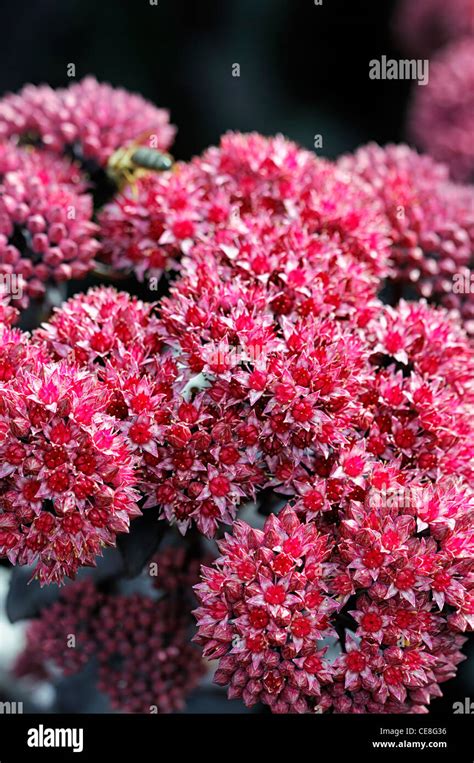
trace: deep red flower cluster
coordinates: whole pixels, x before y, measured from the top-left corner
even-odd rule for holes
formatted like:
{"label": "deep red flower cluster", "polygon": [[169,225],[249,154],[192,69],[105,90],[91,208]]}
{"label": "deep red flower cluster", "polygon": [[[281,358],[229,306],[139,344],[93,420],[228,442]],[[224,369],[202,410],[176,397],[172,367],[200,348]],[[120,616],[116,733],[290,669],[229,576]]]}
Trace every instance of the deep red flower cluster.
{"label": "deep red flower cluster", "polygon": [[471,334],[474,330],[474,291],[471,287],[470,280],[473,263],[474,237],[474,192],[472,187],[453,183],[449,179],[447,167],[434,161],[427,155],[421,155],[404,145],[389,145],[383,148],[375,144],[370,144],[338,160],[341,168],[362,177],[382,202],[390,229],[394,279],[416,290],[419,295],[460,311],[467,329]]}
{"label": "deep red flower cluster", "polygon": [[[42,678],[51,678],[51,666],[66,676],[74,675],[84,667],[96,652],[96,644],[94,640],[91,626],[105,600],[104,595],[99,592],[90,579],[85,579],[62,588],[59,599],[43,609],[39,618],[30,622],[26,631],[26,643],[23,651],[18,655],[14,670],[19,677]],[[29,655],[34,655],[34,659],[28,659]]]}
{"label": "deep red flower cluster", "polygon": [[0,554],[15,564],[35,564],[35,574],[42,583],[61,582],[65,576],[74,577],[79,566],[93,565],[103,546],[115,544],[116,534],[128,530],[130,518],[139,514],[132,456],[125,440],[116,430],[114,419],[105,413],[107,399],[94,375],[63,363],[47,363],[39,350],[25,349],[16,332],[4,330],[0,352]]}
{"label": "deep red flower cluster", "polygon": [[42,146],[62,155],[68,151],[78,160],[94,160],[99,166],[105,166],[112,153],[125,144],[140,138],[145,134],[154,136],[157,149],[167,149],[172,142],[176,130],[169,124],[167,111],[156,107],[138,95],[97,81],[94,77],[87,77],[79,82],[73,82],[68,88],[54,89],[46,85],[27,85],[17,94],[10,94],[2,98],[0,105],[0,137],[4,139],[16,136],[31,140],[39,140]]}
{"label": "deep red flower cluster", "polygon": [[[204,670],[199,652],[190,643],[192,624],[190,615],[191,589],[187,586],[197,578],[198,565],[194,562],[192,576],[189,569],[180,569],[180,562],[185,560],[181,554],[174,555],[170,549],[154,558],[159,574],[154,580],[154,595],[142,593],[102,593],[90,579],[77,582],[63,590],[59,600],[41,613],[41,617],[28,626],[26,650],[19,656],[16,667],[17,674],[34,678],[51,677],[58,674],[69,675],[79,672],[92,658],[98,663],[98,689],[107,696],[112,708],[124,712],[160,713],[181,710],[189,694],[196,686]],[[35,663],[25,657],[32,652],[35,656]],[[168,573],[175,573],[170,583]]]}
{"label": "deep red flower cluster", "polygon": [[[229,134],[199,157],[162,175],[147,175],[119,194],[99,215],[104,255],[115,268],[133,270],[140,279],[158,277],[169,268],[179,272],[161,304],[147,303],[102,286],[68,300],[34,333],[32,341],[7,325],[12,316],[5,307],[0,346],[0,551],[16,564],[38,562],[37,573],[42,582],[58,581],[87,564],[136,516],[138,496],[144,512],[159,506],[160,516],[188,535],[186,552],[169,547],[158,558],[158,577],[147,594],[99,593],[91,583],[73,588],[71,603],[63,597],[56,615],[83,638],[83,652],[54,660],[65,631],[52,628],[45,655],[67,670],[79,668],[94,651],[99,663],[100,686],[116,708],[135,711],[175,710],[200,675],[201,663],[187,642],[189,601],[183,591],[196,581],[195,538],[222,534],[222,525],[234,526],[220,546],[222,556],[202,573],[197,638],[208,658],[220,660],[216,680],[250,705],[263,701],[275,712],[423,712],[461,660],[462,633],[473,627],[474,356],[470,339],[446,308],[459,310],[470,330],[472,301],[449,290],[449,278],[469,271],[474,235],[471,189],[451,183],[444,167],[404,146],[368,146],[336,163],[321,160],[281,137]],[[236,519],[239,507],[274,492],[285,495],[288,505],[259,531]],[[413,285],[421,295],[447,307],[401,301],[389,308],[378,297],[386,277]],[[74,630],[75,609],[83,625]]]}
{"label": "deep red flower cluster", "polygon": [[180,256],[191,252],[197,243],[208,242],[213,246],[233,248],[251,233],[256,216],[271,228],[294,220],[310,234],[318,234],[319,240],[336,243],[342,251],[369,263],[372,270],[380,274],[384,271],[384,226],[377,201],[368,193],[362,182],[348,178],[331,164],[279,136],[268,139],[256,134],[229,133],[223,137],[219,147],[212,147],[187,164],[179,163],[168,173],[147,176],[117,196],[100,214],[104,256],[118,269],[133,270],[140,279],[160,276],[165,269],[176,268]]}
{"label": "deep red flower cluster", "polygon": [[11,296],[14,307],[26,307],[30,297],[43,297],[49,284],[82,277],[92,268],[99,245],[95,237],[98,229],[92,221],[92,199],[85,191],[85,185],[76,166],[47,152],[18,148],[11,144],[0,144],[0,273],[3,291]]}
{"label": "deep red flower cluster", "polygon": [[369,448],[378,459],[393,464],[400,460],[401,467],[416,476],[436,481],[444,475],[462,475],[474,488],[474,473],[472,467],[473,428],[472,423],[474,360],[471,343],[464,332],[450,321],[444,310],[430,307],[423,303],[402,303],[396,308],[385,307],[378,316],[367,324],[366,333],[373,351],[371,362],[377,369],[374,387],[362,396],[366,407],[365,424],[371,428],[367,433]]}
{"label": "deep red flower cluster", "polygon": [[[195,640],[204,646],[204,654],[211,659],[220,659],[215,682],[229,686],[229,698],[241,697],[249,707],[260,701],[278,713],[301,712],[426,712],[430,698],[439,694],[438,684],[451,676],[463,656],[459,650],[466,639],[454,633],[455,628],[465,629],[468,612],[472,620],[472,545],[453,555],[456,542],[473,518],[473,496],[460,493],[444,498],[434,492],[424,510],[419,506],[371,506],[370,501],[353,501],[350,512],[335,511],[335,516],[323,522],[299,521],[297,511],[305,512],[305,501],[268,518],[262,532],[238,520],[231,535],[219,544],[221,555],[212,568],[203,568],[203,582],[195,587],[202,605],[196,612],[199,629]],[[429,530],[429,535],[419,536],[420,523]],[[446,604],[458,614],[446,615]]]}
{"label": "deep red flower cluster", "polygon": [[33,332],[33,343],[44,348],[55,362],[64,359],[79,366],[97,370],[108,362],[115,368],[131,362],[130,357],[139,364],[152,364],[154,355],[159,351],[161,340],[158,334],[158,321],[152,303],[145,303],[123,292],[118,292],[112,287],[94,287],[67,300],[60,307],[54,309],[49,321]]}
{"label": "deep red flower cluster", "polygon": [[169,713],[183,709],[187,696],[194,689],[205,670],[198,651],[194,649],[189,640],[190,620],[185,603],[169,601],[165,598],[158,601],[141,594],[109,597],[94,624],[98,644],[99,675],[98,688],[108,695],[113,709],[129,712]]}

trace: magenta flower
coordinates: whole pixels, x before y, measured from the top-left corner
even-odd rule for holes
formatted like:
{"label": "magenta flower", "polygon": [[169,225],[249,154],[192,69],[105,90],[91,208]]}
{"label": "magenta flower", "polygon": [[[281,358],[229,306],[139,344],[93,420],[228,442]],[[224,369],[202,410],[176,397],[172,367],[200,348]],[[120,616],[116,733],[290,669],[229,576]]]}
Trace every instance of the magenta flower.
{"label": "magenta flower", "polygon": [[330,568],[327,561],[331,548],[327,536],[320,535],[314,524],[301,525],[293,512],[286,510],[278,518],[273,515],[267,519],[264,531],[255,530],[239,520],[234,524],[234,535],[219,543],[221,555],[213,568],[203,568],[203,582],[195,588],[202,605],[196,612],[199,632],[194,639],[204,647],[204,655],[211,659],[220,659],[215,681],[220,684],[229,684],[229,698],[241,697],[249,707],[261,701],[275,712],[306,712],[314,709],[324,693],[324,687],[332,681],[332,669],[325,659],[326,648],[317,641],[336,635],[329,618],[343,606],[328,594],[324,576]]}
{"label": "magenta flower", "polygon": [[113,709],[128,712],[168,713],[182,710],[185,705],[185,699],[198,683],[205,670],[198,651],[189,642],[189,615],[183,605],[166,599],[156,601],[144,595],[135,594],[131,596],[109,596],[93,624],[98,646],[99,673],[98,688],[108,696]]}
{"label": "magenta flower", "polygon": [[369,308],[380,285],[380,279],[372,271],[372,266],[350,245],[343,247],[339,241],[306,232],[298,222],[273,227],[270,220],[262,216],[256,220],[248,219],[246,233],[223,240],[221,245],[204,243],[196,245],[191,256],[184,257],[181,263],[181,276],[171,289],[171,297],[162,299],[161,310],[167,332],[182,337],[183,326],[194,333],[200,331],[217,341],[229,334],[229,318],[226,313],[230,307],[243,325],[246,320],[256,324],[256,316],[265,314],[266,332],[258,341],[268,343],[272,322],[275,329],[286,321],[294,322],[315,316],[339,317],[358,314],[364,304]]}
{"label": "magenta flower", "polygon": [[[421,155],[404,145],[389,145],[383,148],[375,144],[370,144],[357,150],[354,154],[343,157],[338,161],[342,168],[361,177],[370,184],[376,196],[382,202],[390,229],[392,244],[391,251],[393,263],[392,278],[410,288],[415,288],[419,295],[459,310],[469,331],[474,331],[474,300],[470,288],[470,280],[474,239],[474,195],[470,187],[455,184],[449,181],[447,168],[427,156]],[[457,279],[467,280],[469,288],[456,289]]]}
{"label": "magenta flower", "polygon": [[134,489],[134,465],[125,441],[116,431],[113,419],[105,414],[106,397],[95,379],[87,371],[79,371],[62,363],[49,365],[39,354],[16,370],[13,376],[3,368],[1,407],[0,472],[0,553],[13,563],[35,565],[35,575],[42,583],[61,582],[65,576],[74,577],[79,567],[92,565],[104,546],[115,544],[116,534],[128,530],[130,518],[140,513],[136,503],[138,495]]}
{"label": "magenta flower", "polygon": [[474,151],[473,146],[474,124],[474,41],[471,37],[465,37],[443,49],[431,60],[429,83],[424,87],[416,88],[409,117],[409,129],[416,143],[437,160],[444,162],[448,165],[453,178],[463,181],[472,181],[474,174]]}
{"label": "magenta flower", "polygon": [[162,404],[155,431],[150,419],[136,420],[128,429],[128,437],[147,451],[144,455],[144,471],[142,489],[147,497],[145,507],[158,505],[162,507],[164,516],[184,533],[193,521],[205,535],[214,536],[219,522],[231,523],[235,518],[240,503],[255,498],[256,492],[264,483],[263,465],[257,449],[258,433],[257,421],[249,406],[241,403],[227,404],[217,386],[196,394],[190,402],[177,390],[168,404]]}
{"label": "magenta flower", "polygon": [[0,274],[6,290],[14,300],[16,306],[25,307],[29,299],[44,296],[48,284],[83,277],[94,266],[94,258],[99,246],[95,236],[98,227],[92,222],[92,198],[84,192],[84,185],[75,166],[66,161],[45,153],[3,145],[0,149]]}
{"label": "magenta flower", "polygon": [[[195,574],[191,577],[184,558],[178,554],[172,563],[169,554],[161,552],[153,559],[158,568],[158,576],[153,579],[153,591],[150,595],[140,594],[101,593],[90,578],[67,585],[61,592],[60,599],[42,611],[40,618],[28,625],[26,650],[21,653],[15,669],[17,674],[53,680],[59,675],[69,675],[79,672],[93,659],[98,663],[98,688],[109,700],[112,709],[124,712],[152,713],[175,712],[183,709],[188,695],[197,685],[205,670],[199,651],[190,643],[192,624],[189,612],[193,599],[188,585],[197,578],[197,561],[193,566]],[[168,576],[170,563],[178,577],[170,586]],[[71,634],[76,640],[71,644]]]}
{"label": "magenta flower", "polygon": [[160,276],[165,269],[176,268],[181,255],[191,253],[199,242],[215,242],[232,249],[244,242],[256,218],[264,220],[270,234],[276,223],[296,221],[298,226],[317,238],[322,248],[330,241],[368,266],[372,272],[383,273],[386,232],[379,205],[361,182],[350,180],[330,163],[280,137],[266,138],[254,133],[246,135],[229,133],[222,138],[220,146],[211,148],[188,164],[180,163],[170,172],[146,177],[106,206],[99,216],[102,234],[103,253],[116,269],[133,270],[139,279]]}
{"label": "magenta flower", "polygon": [[468,402],[472,401],[473,392],[471,387],[473,355],[470,339],[458,324],[451,320],[446,309],[429,306],[423,301],[417,302],[407,302],[402,299],[397,307],[384,306],[372,320],[367,323],[365,330],[375,352],[386,354],[402,365],[413,365],[413,370],[422,376],[431,384],[437,380],[458,391],[458,396]]}
{"label": "magenta flower", "polygon": [[82,366],[87,366],[92,370],[104,365],[107,360],[117,367],[128,361],[123,360],[131,356],[142,367],[147,362],[152,365],[152,355],[160,349],[160,340],[157,334],[158,320],[154,313],[154,304],[143,302],[111,287],[100,286],[89,289],[87,293],[76,295],[54,310],[50,320],[33,333],[34,344],[42,345],[54,360],[66,359]]}
{"label": "magenta flower", "polygon": [[[273,712],[426,712],[431,697],[439,695],[439,683],[454,673],[455,667],[463,658],[459,650],[465,640],[450,630],[472,628],[473,622],[460,613],[471,607],[473,582],[469,548],[458,543],[445,547],[443,528],[423,521],[423,506],[379,505],[376,512],[367,499],[363,504],[353,500],[341,523],[326,521],[324,513],[314,521],[300,522],[294,510],[288,506],[277,516],[271,515],[260,532],[237,520],[232,533],[218,544],[221,554],[212,567],[202,568],[202,583],[195,586],[201,605],[195,612],[199,628],[195,640],[203,646],[206,658],[220,660],[214,681],[229,686],[229,698],[241,697],[249,707],[259,702],[269,705]],[[450,521],[456,537],[467,538],[474,511],[474,494],[459,491],[451,504]],[[447,506],[450,499],[433,493],[431,499]],[[419,537],[418,530],[428,526],[431,536]],[[459,612],[455,621],[450,612],[453,607]]]}
{"label": "magenta flower", "polygon": [[9,94],[0,101],[0,138],[16,136],[39,139],[44,147],[62,155],[69,150],[79,161],[92,160],[103,168],[115,150],[132,141],[142,138],[145,133],[154,136],[154,146],[162,150],[167,149],[172,142],[176,130],[169,124],[167,111],[157,108],[138,95],[96,81],[92,76],[64,88],[55,90],[46,85],[26,85],[19,94]]}
{"label": "magenta flower", "polygon": [[428,56],[449,42],[474,34],[474,17],[471,0],[451,0],[448,4],[442,0],[418,0],[414,2],[410,0],[399,0],[394,20],[395,30],[400,46],[410,54],[417,56]]}
{"label": "magenta flower", "polygon": [[332,701],[332,708],[334,713],[388,713],[392,714],[409,713],[428,713],[428,702],[442,694],[439,684],[453,676],[457,665],[465,658],[460,649],[466,640],[461,636],[455,636],[445,628],[440,628],[432,640],[430,649],[410,646],[408,641],[404,640],[404,648],[390,647],[382,650],[365,639],[357,643],[352,639],[347,641],[347,652],[335,661],[335,683],[327,689]]}

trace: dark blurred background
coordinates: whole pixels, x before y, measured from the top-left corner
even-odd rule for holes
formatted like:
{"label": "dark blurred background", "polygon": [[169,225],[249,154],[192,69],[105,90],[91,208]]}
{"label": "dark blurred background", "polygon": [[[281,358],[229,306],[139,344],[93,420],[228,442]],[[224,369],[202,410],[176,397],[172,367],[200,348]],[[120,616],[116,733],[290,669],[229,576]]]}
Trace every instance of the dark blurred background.
{"label": "dark blurred background", "polygon": [[[225,130],[258,131],[268,135],[280,132],[308,148],[314,148],[314,135],[322,135],[323,147],[317,152],[332,158],[372,139],[380,143],[404,140],[405,111],[412,84],[407,81],[371,81],[368,76],[370,58],[404,57],[393,41],[390,25],[395,0],[323,0],[320,6],[313,0],[160,0],[153,6],[149,0],[32,0],[20,3],[16,0],[2,0],[0,23],[3,32],[0,53],[0,93],[17,90],[28,82],[68,86],[67,64],[75,63],[77,80],[88,74],[140,93],[158,105],[169,109],[179,133],[172,151],[176,158],[187,159],[217,141]],[[432,703],[431,712],[452,712],[452,703],[474,694],[474,654],[471,647],[471,665],[462,665],[457,677],[446,686],[445,697]],[[206,689],[192,700],[188,711],[241,711],[240,703],[226,703]],[[240,77],[232,77],[232,66],[240,64]],[[73,688],[75,708],[79,710],[77,684]],[[69,707],[66,691],[62,694],[62,707]]]}
{"label": "dark blurred background", "polygon": [[[257,130],[266,134],[281,132],[313,149],[315,134],[323,134],[323,154],[332,157],[370,139],[382,142],[399,140],[402,136],[404,110],[411,84],[405,81],[371,81],[368,77],[368,62],[371,58],[398,53],[391,40],[389,21],[395,3],[391,0],[322,0],[322,6],[311,0],[159,0],[152,6],[149,0],[67,0],[30,0],[21,3],[3,0],[0,16],[3,33],[0,57],[0,92],[19,89],[26,81],[61,86],[71,83],[66,73],[67,63],[75,63],[77,80],[90,73],[100,79],[137,91],[171,112],[172,121],[179,127],[174,154],[183,160],[216,142],[226,129]],[[232,77],[233,63],[240,63],[240,78]]]}

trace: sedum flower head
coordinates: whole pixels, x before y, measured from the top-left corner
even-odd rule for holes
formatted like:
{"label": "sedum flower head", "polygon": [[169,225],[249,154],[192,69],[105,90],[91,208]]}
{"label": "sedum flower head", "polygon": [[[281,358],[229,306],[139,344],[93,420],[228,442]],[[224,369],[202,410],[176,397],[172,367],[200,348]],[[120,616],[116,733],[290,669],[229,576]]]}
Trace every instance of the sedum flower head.
{"label": "sedum flower head", "polygon": [[94,625],[98,648],[99,673],[98,688],[108,696],[113,709],[125,712],[136,712],[167,713],[184,709],[186,698],[198,683],[204,671],[199,653],[189,642],[189,615],[183,605],[165,598],[157,601],[140,593],[129,596],[108,597]]}
{"label": "sedum flower head", "polygon": [[280,136],[265,138],[255,133],[248,134],[230,133],[223,137],[219,146],[210,148],[188,164],[178,163],[171,172],[146,177],[106,206],[99,216],[104,256],[118,269],[134,270],[140,280],[146,277],[159,277],[165,269],[176,268],[181,255],[192,252],[197,243],[209,241],[231,245],[248,234],[248,222],[251,226],[255,218],[264,217],[270,228],[278,223],[295,221],[309,233],[318,237],[323,245],[328,240],[337,242],[345,252],[349,249],[376,273],[384,270],[385,230],[377,201],[369,195],[362,181],[351,181],[328,161],[322,160]]}
{"label": "sedum flower head", "polygon": [[[91,623],[98,613],[106,597],[97,590],[91,579],[85,579],[65,586],[61,590],[60,597],[49,606],[42,609],[40,617],[30,622],[26,630],[26,643],[23,651],[19,654],[14,668],[15,674],[24,677],[44,679],[51,680],[51,666],[65,676],[74,675],[83,669],[96,652],[97,647],[91,627]],[[70,636],[74,636],[74,646],[70,641]]]}
{"label": "sedum flower head", "polygon": [[415,4],[409,0],[399,0],[394,19],[394,26],[398,41],[404,50],[413,55],[420,56],[426,56],[432,54],[447,43],[474,34],[474,19],[471,0],[453,0],[449,3],[439,0],[418,0]]}
{"label": "sedum flower head", "polygon": [[473,37],[467,36],[442,49],[430,63],[430,75],[428,84],[424,87],[416,88],[409,117],[409,127],[412,135],[417,144],[437,160],[444,162],[449,166],[452,177],[461,181],[472,182],[474,175],[474,153],[472,136],[474,132],[474,42]]}
{"label": "sedum flower head", "polygon": [[66,359],[78,365],[95,369],[109,361],[115,366],[120,366],[128,354],[140,364],[144,364],[159,347],[161,341],[157,335],[157,319],[154,313],[154,305],[137,299],[124,292],[119,292],[111,287],[99,286],[77,295],[64,302],[59,308],[55,308],[50,320],[33,333],[34,344],[42,345],[54,360]]}
{"label": "sedum flower head", "polygon": [[3,144],[0,148],[0,274],[6,292],[11,294],[16,306],[25,307],[30,298],[43,297],[49,284],[83,277],[92,268],[99,245],[95,237],[97,226],[92,221],[92,199],[84,190],[84,185],[75,166],[48,153]]}
{"label": "sedum flower head", "polygon": [[473,627],[471,541],[469,526],[474,510],[473,493],[449,488],[444,492],[432,491],[425,503],[406,505],[352,501],[350,509],[334,518],[299,521],[297,504],[269,517],[262,532],[239,521],[219,545],[221,555],[211,567],[202,567],[202,582],[195,587],[201,606],[195,611],[199,628],[195,640],[203,646],[206,658],[219,660],[215,682],[229,686],[229,698],[241,697],[249,707],[260,701],[276,712],[425,712],[431,698],[440,694],[439,683],[450,677],[463,657],[459,650],[466,639],[452,632]]}
{"label": "sedum flower head", "polygon": [[213,568],[203,568],[203,582],[195,587],[202,606],[196,610],[199,630],[195,640],[203,646],[206,658],[220,660],[214,681],[223,685],[229,684],[229,698],[241,697],[249,707],[261,701],[275,712],[306,712],[314,709],[331,679],[331,670],[325,658],[326,650],[321,641],[335,635],[330,619],[343,605],[330,596],[323,578],[330,568],[327,560],[332,549],[328,536],[319,533],[316,525],[300,523],[295,513],[286,508],[277,518],[274,514],[268,518],[263,531],[254,529],[239,520],[234,525],[234,533],[219,543],[220,555]]}
{"label": "sedum flower head", "polygon": [[472,332],[474,325],[474,302],[470,289],[456,289],[457,279],[466,279],[470,283],[474,237],[474,196],[471,187],[453,183],[449,179],[447,166],[434,161],[429,155],[422,155],[405,145],[390,145],[383,147],[369,143],[352,154],[338,160],[341,167],[363,178],[372,188],[374,193],[383,205],[392,241],[391,253],[393,264],[392,277],[406,287],[417,290],[418,295],[456,309],[461,313],[467,329]]}
{"label": "sedum flower head", "polygon": [[[97,687],[108,699],[112,709],[123,712],[156,713],[182,711],[189,694],[197,685],[205,669],[199,652],[190,642],[192,622],[189,612],[192,601],[190,583],[196,580],[198,564],[192,563],[193,573],[191,577],[186,558],[179,554],[172,559],[169,553],[160,551],[153,559],[159,571],[150,594],[138,593],[101,592],[91,579],[74,582],[61,589],[59,600],[41,612],[39,619],[31,622],[27,631],[27,644],[17,663],[16,672],[36,678],[76,674],[93,659],[98,668]],[[169,578],[171,569],[174,573],[172,585]],[[71,634],[75,639],[73,649],[70,642]]]}
{"label": "sedum flower head", "polygon": [[118,148],[147,134],[154,136],[157,149],[167,149],[173,140],[175,129],[169,124],[168,111],[156,107],[137,94],[99,82],[90,76],[66,88],[54,89],[46,85],[27,85],[17,94],[6,95],[0,102],[0,138],[21,137],[40,141],[41,145],[61,155],[69,153],[82,162],[92,161],[103,168],[110,157]]}
{"label": "sedum flower head", "polygon": [[35,565],[35,576],[43,583],[62,582],[65,576],[74,577],[79,567],[92,565],[103,546],[114,545],[117,533],[128,531],[130,518],[139,514],[136,502],[138,496],[134,488],[133,462],[125,441],[116,431],[114,420],[105,414],[105,401],[103,391],[93,376],[63,363],[45,363],[40,354],[17,370],[15,375],[2,381],[0,448],[0,553],[14,564]]}

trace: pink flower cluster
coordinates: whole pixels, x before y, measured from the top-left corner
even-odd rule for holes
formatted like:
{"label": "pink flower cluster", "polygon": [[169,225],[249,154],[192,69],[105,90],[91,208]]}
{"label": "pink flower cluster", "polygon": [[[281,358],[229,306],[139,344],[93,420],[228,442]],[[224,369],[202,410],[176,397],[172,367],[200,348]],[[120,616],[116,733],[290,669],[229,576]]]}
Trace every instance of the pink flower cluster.
{"label": "pink flower cluster", "polygon": [[[417,477],[428,477],[436,483],[444,475],[461,475],[474,488],[474,474],[472,466],[473,429],[472,425],[473,385],[473,360],[472,347],[463,331],[449,321],[444,311],[431,308],[422,303],[403,303],[396,309],[386,307],[383,313],[368,326],[374,352],[371,362],[379,365],[375,387],[363,397],[368,409],[365,422],[370,423],[370,448],[378,458],[394,463],[401,458],[401,465]],[[384,369],[387,362],[394,364]],[[378,404],[373,405],[378,395]]]}
{"label": "pink flower cluster", "polygon": [[399,0],[394,20],[394,27],[398,41],[403,49],[414,56],[426,56],[431,54],[448,43],[474,34],[474,14],[471,0],[450,0],[449,4],[442,0]]}
{"label": "pink flower cluster", "polygon": [[174,136],[174,128],[169,124],[167,112],[152,105],[139,96],[98,82],[92,77],[87,78],[66,88],[55,90],[46,85],[38,86],[28,85],[18,94],[5,95],[0,101],[0,273],[2,280],[2,291],[10,296],[16,307],[26,308],[30,298],[44,298],[49,284],[82,278],[94,267],[99,244],[96,238],[98,227],[92,220],[93,208],[92,196],[85,192],[91,186],[79,172],[84,171],[92,176],[97,168],[105,168],[110,157],[116,150],[133,141],[144,142],[145,136],[153,139],[153,145],[163,150],[169,146]]}
{"label": "pink flower cluster", "polygon": [[115,150],[132,141],[151,134],[155,137],[156,147],[162,150],[167,149],[172,142],[176,130],[169,124],[167,111],[157,108],[139,95],[99,82],[93,77],[87,77],[79,82],[75,82],[66,88],[54,89],[46,85],[26,85],[19,93],[6,95],[0,103],[0,137],[4,139],[16,136],[31,140],[39,140],[42,146],[62,155],[68,150],[80,161],[93,160],[103,168]]}
{"label": "pink flower cluster", "polygon": [[414,3],[409,0],[400,0],[394,20],[396,33],[402,47],[415,55],[429,56],[429,77],[424,87],[414,87],[408,122],[408,130],[415,143],[434,158],[447,164],[454,179],[471,183],[474,177],[474,14],[471,0],[451,0],[450,4],[439,0],[420,0]]}
{"label": "pink flower cluster", "polygon": [[[190,591],[181,586],[196,580],[197,568],[194,564],[194,574],[190,576],[190,570],[180,569],[179,561],[185,561],[178,551],[178,559],[170,549],[155,557],[159,575],[154,581],[155,594],[103,594],[90,579],[74,583],[63,590],[58,601],[43,611],[39,619],[31,623],[27,632],[27,644],[17,661],[16,674],[37,679],[54,676],[54,671],[67,675],[78,673],[92,658],[98,662],[98,689],[108,698],[112,709],[125,712],[157,713],[178,711],[183,708],[187,697],[197,684],[205,669],[198,651],[190,643],[192,624],[189,612],[191,604]],[[173,583],[166,576],[166,570],[173,573]]]}
{"label": "pink flower cluster", "polygon": [[106,398],[94,375],[63,363],[50,363],[40,350],[26,346],[20,333],[4,329],[1,336],[0,361],[0,553],[14,564],[35,565],[35,575],[43,583],[62,582],[65,576],[73,577],[80,566],[93,565],[103,546],[115,544],[116,534],[128,531],[130,519],[140,513],[137,504],[138,494],[133,487],[135,480],[133,459],[125,440],[116,430],[115,421],[105,413]]}
{"label": "pink flower cluster", "polygon": [[[221,555],[212,568],[203,568],[203,582],[195,587],[202,605],[196,611],[199,627],[195,640],[203,646],[206,657],[219,660],[215,682],[229,686],[229,698],[240,697],[249,707],[260,701],[276,712],[426,712],[431,697],[440,695],[439,683],[452,676],[463,656],[459,650],[465,639],[453,631],[465,628],[472,615],[472,545],[456,545],[473,518],[473,495],[458,494],[444,498],[434,491],[426,507],[371,507],[370,502],[355,500],[346,514],[334,507],[332,515],[321,514],[318,522],[306,520],[305,499],[267,519],[263,532],[237,520],[232,535],[219,543]],[[456,612],[452,616],[445,613],[445,604]],[[422,526],[429,530],[429,535],[419,535]]]}
{"label": "pink flower cluster", "polygon": [[[461,311],[469,329],[470,303],[448,295],[447,279],[459,268],[469,269],[473,238],[472,191],[449,181],[445,168],[405,147],[367,147],[337,163],[320,160],[281,137],[229,134],[198,158],[160,176],[149,175],[118,195],[100,214],[103,251],[114,267],[133,270],[140,279],[158,277],[168,268],[179,271],[167,297],[158,306],[102,286],[68,300],[33,335],[32,341],[5,325],[0,352],[0,552],[16,564],[37,562],[41,581],[57,581],[92,562],[103,545],[112,544],[136,514],[138,495],[144,512],[158,505],[161,516],[187,536],[190,551],[198,534],[222,537],[222,525],[234,526],[220,546],[221,557],[201,574],[198,639],[207,657],[220,660],[216,680],[250,705],[263,701],[275,712],[423,712],[462,659],[463,632],[473,627],[474,356],[470,339],[446,308],[402,301],[390,308],[377,298],[386,277],[415,285],[421,295]],[[85,642],[71,669],[82,666],[93,646],[100,665],[100,685],[119,709],[176,709],[202,669],[186,639],[188,625],[181,595],[196,575],[196,555],[175,558],[169,549],[160,559],[162,579],[152,595],[100,595],[89,585],[79,588],[74,606],[61,602],[73,618],[84,596]],[[270,515],[262,532],[236,519],[240,505],[262,501],[262,494],[281,493],[289,503],[278,515]],[[57,641],[50,641],[50,655],[61,651]]]}
{"label": "pink flower cluster", "polygon": [[155,355],[160,351],[161,340],[158,334],[158,320],[152,303],[145,303],[123,292],[119,292],[112,287],[96,287],[77,295],[64,302],[60,308],[55,308],[49,320],[33,332],[33,344],[44,347],[55,362],[64,359],[79,366],[95,370],[109,363],[114,367],[120,367],[134,359],[139,364],[153,364]]}
{"label": "pink flower cluster", "polygon": [[267,223],[268,229],[294,221],[310,234],[317,234],[320,239],[338,244],[344,253],[350,251],[355,258],[369,263],[374,272],[383,273],[384,228],[377,200],[373,199],[361,181],[348,178],[330,163],[320,159],[280,136],[268,139],[256,134],[229,133],[223,137],[219,146],[210,148],[189,163],[178,163],[171,172],[145,177],[116,197],[99,215],[104,256],[117,269],[133,270],[139,279],[160,276],[164,270],[177,267],[180,255],[191,253],[197,243],[231,247],[251,233],[255,219]]}
{"label": "pink flower cluster", "polygon": [[442,49],[430,63],[430,74],[429,83],[424,87],[417,88],[412,103],[409,119],[409,129],[417,144],[436,159],[447,163],[454,178],[462,181],[473,182],[474,172],[474,35],[461,39]]}
{"label": "pink flower cluster", "polygon": [[371,187],[382,203],[390,230],[393,279],[415,289],[418,295],[442,304],[461,313],[467,331],[474,333],[474,289],[470,289],[471,270],[473,266],[474,234],[474,192],[471,186],[456,184],[449,180],[447,167],[434,161],[427,155],[421,155],[404,145],[389,145],[383,148],[375,144],[370,144],[339,160],[340,168],[363,178]]}
{"label": "pink flower cluster", "polygon": [[5,293],[10,294],[13,305],[24,308],[31,297],[36,298],[43,297],[49,284],[82,277],[92,268],[99,245],[95,237],[98,229],[92,221],[92,198],[85,192],[85,184],[75,166],[51,154],[30,149],[23,149],[7,143],[0,145],[0,274]]}

